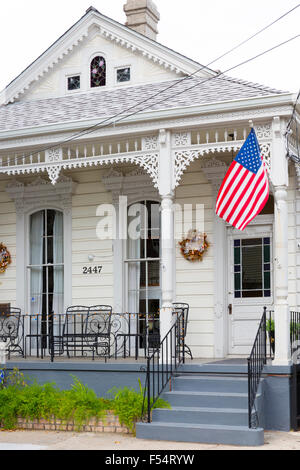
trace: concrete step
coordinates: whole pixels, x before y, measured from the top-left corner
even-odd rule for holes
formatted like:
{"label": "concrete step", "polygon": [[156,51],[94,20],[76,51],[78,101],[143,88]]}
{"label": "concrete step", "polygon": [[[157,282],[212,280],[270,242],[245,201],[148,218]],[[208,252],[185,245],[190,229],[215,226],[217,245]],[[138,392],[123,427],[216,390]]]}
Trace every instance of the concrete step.
{"label": "concrete step", "polygon": [[136,429],[136,437],[140,439],[160,440],[165,441],[187,442],[206,443],[231,445],[248,446],[259,446],[264,444],[264,432],[262,428],[254,429],[250,429],[245,426],[212,425],[204,424],[197,424],[170,422],[153,422],[149,424],[143,423],[138,423]]}
{"label": "concrete step", "polygon": [[219,376],[187,376],[183,375],[176,377],[172,380],[172,390],[177,391],[196,391],[203,392],[205,391],[235,393],[248,393],[248,380],[247,378]]}
{"label": "concrete step", "polygon": [[248,407],[248,393],[236,393],[214,392],[210,391],[204,392],[180,391],[173,391],[171,392],[163,392],[162,398],[169,402],[172,407],[187,407],[223,408],[244,409]]}
{"label": "concrete step", "polygon": [[248,426],[248,410],[246,409],[220,408],[182,407],[172,407],[172,409],[157,409],[153,410],[153,422],[172,422],[190,424],[205,424],[218,425],[241,426]]}

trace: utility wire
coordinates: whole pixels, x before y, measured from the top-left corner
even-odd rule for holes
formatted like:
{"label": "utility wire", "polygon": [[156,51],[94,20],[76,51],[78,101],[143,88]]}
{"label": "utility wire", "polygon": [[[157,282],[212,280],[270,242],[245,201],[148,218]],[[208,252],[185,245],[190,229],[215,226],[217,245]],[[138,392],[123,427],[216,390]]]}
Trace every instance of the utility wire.
{"label": "utility wire", "polygon": [[[269,52],[295,39],[300,36],[298,35],[273,47],[264,52],[222,72],[217,74],[214,76],[204,80],[189,88],[173,95],[169,96],[164,99],[142,109],[133,113],[124,116],[124,113],[129,111],[165,92],[186,80],[189,79],[213,63],[229,54],[279,21],[298,8],[300,4],[297,4],[294,8],[290,10],[259,31],[219,57],[215,59],[206,66],[202,66],[200,69],[171,85],[142,101],[120,112],[113,116],[111,116],[96,124],[75,134],[69,138],[50,147],[38,150],[25,156],[16,157],[16,159],[21,159],[26,158],[32,155],[35,155],[46,150],[53,149],[70,142],[80,137],[88,134],[99,128],[102,128],[118,122],[141,112],[151,107],[161,103],[175,96],[179,95],[211,80],[219,78],[226,73],[239,67]],[[123,116],[121,119],[115,120],[118,116]],[[103,126],[102,125],[109,121],[113,121]]]}
{"label": "utility wire", "polygon": [[[113,124],[117,123],[132,116],[164,102],[174,97],[176,97],[188,91],[212,80],[221,78],[225,74],[262,56],[300,37],[300,34],[295,36],[265,51],[230,68],[222,72],[217,75],[204,80],[199,82],[192,86],[175,94],[168,96],[162,100],[155,103],[152,103],[146,107],[140,110],[124,116],[116,120],[113,118],[117,117],[127,111],[138,106],[149,100],[149,99],[137,104],[130,108],[112,117],[110,117],[99,123],[87,129],[82,131],[79,136],[84,136],[89,134],[93,132],[98,128],[103,128],[102,124],[109,120],[113,120]],[[67,143],[71,141],[76,139],[78,137],[77,135],[69,138],[62,143]],[[229,79],[229,78],[225,80],[234,81],[234,79]],[[58,146],[63,144],[57,144]],[[163,90],[161,93],[166,90]]]}

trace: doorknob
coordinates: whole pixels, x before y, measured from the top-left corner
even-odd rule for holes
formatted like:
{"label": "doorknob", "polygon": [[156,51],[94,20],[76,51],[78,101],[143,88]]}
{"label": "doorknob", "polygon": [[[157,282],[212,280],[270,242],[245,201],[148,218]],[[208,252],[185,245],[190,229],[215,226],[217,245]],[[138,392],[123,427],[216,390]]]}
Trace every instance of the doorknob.
{"label": "doorknob", "polygon": [[232,315],[232,304],[229,304],[228,307],[228,311],[229,315]]}

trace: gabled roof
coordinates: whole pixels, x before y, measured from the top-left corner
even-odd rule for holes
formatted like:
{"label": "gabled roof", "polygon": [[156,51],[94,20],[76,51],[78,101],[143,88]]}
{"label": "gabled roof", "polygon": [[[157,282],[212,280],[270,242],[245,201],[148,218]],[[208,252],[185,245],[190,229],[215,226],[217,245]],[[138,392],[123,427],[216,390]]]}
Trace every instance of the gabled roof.
{"label": "gabled roof", "polygon": [[[124,115],[144,110],[151,111],[164,110],[237,100],[283,94],[284,92],[249,82],[223,76],[202,83],[198,78],[191,78],[138,86],[116,89],[96,91],[57,98],[20,102],[0,107],[0,132],[64,123],[99,119],[99,122],[108,117],[124,112]],[[144,102],[126,114],[126,110],[143,101]],[[149,98],[160,92],[162,93],[154,98]],[[174,87],[168,88],[174,83]],[[101,100],[101,107],[98,105]]]}
{"label": "gabled roof", "polygon": [[202,76],[208,76],[217,74],[213,70],[209,69],[177,52],[129,28],[102,14],[92,6],[86,12],[84,16],[79,20],[18,76],[0,93],[0,105],[14,102],[18,98],[29,89],[31,85],[39,80],[53,68],[57,64],[67,56],[82,42],[89,36],[89,32],[93,26],[99,28],[99,33],[108,40],[114,42],[128,50],[138,53],[164,68],[178,73],[191,74],[203,67]]}

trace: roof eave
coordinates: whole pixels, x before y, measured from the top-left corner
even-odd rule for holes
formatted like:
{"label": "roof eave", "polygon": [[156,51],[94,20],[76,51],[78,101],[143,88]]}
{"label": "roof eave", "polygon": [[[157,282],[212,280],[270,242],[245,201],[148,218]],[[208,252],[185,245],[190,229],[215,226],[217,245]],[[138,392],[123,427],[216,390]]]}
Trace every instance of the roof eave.
{"label": "roof eave", "polygon": [[[240,98],[240,99],[205,104],[152,111],[146,111],[123,119],[122,123],[130,124],[153,121],[155,128],[158,120],[176,119],[183,116],[186,118],[198,115],[218,113],[222,112],[227,113],[244,110],[245,112],[249,110],[258,108],[267,110],[269,108],[278,107],[278,114],[289,116],[289,110],[280,110],[280,106],[290,105],[292,107],[295,101],[293,93],[285,93],[260,97]],[[80,120],[57,123],[52,124],[5,131],[0,131],[0,141],[24,137],[35,136],[49,134],[74,131],[79,131],[95,125],[99,122],[99,118],[97,119]],[[110,125],[102,127],[107,130],[113,126],[113,120]],[[117,122],[113,132],[117,132]],[[102,119],[106,120],[110,118],[106,116]]]}

